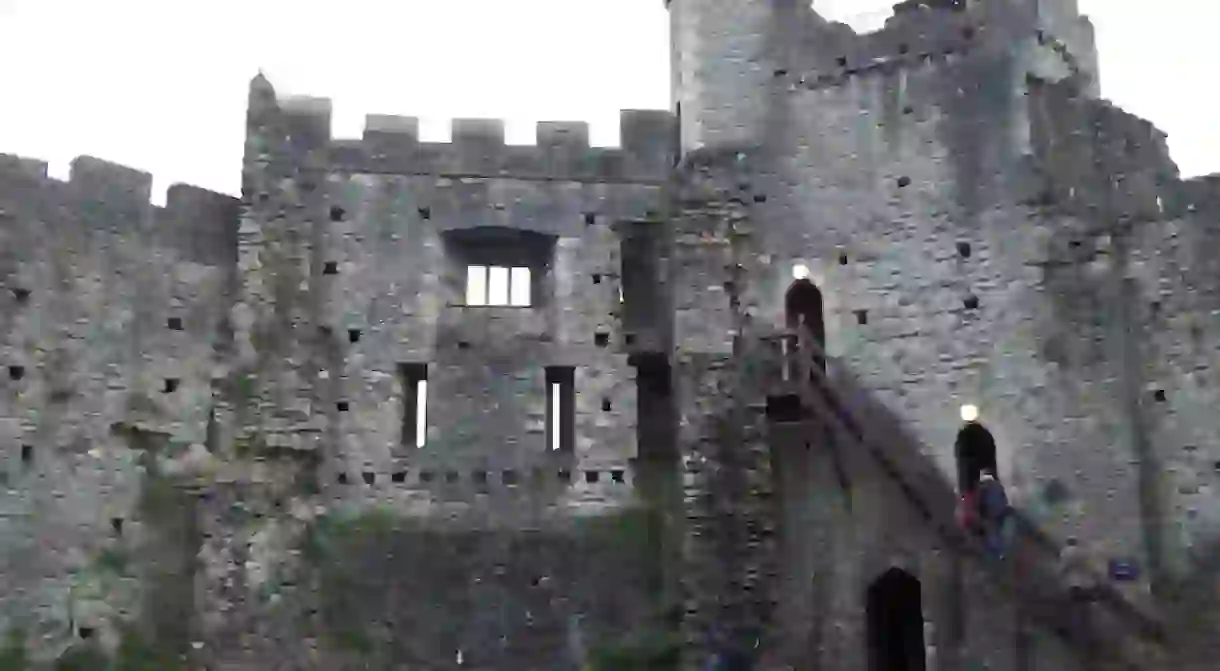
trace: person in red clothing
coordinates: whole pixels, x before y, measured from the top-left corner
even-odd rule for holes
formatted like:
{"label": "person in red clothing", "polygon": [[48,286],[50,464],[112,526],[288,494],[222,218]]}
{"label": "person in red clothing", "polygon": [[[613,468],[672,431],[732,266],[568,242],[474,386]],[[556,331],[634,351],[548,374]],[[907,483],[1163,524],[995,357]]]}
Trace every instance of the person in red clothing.
{"label": "person in red clothing", "polygon": [[957,521],[962,530],[968,534],[979,535],[982,531],[979,518],[978,493],[976,487],[971,487],[962,494],[959,499],[957,513]]}

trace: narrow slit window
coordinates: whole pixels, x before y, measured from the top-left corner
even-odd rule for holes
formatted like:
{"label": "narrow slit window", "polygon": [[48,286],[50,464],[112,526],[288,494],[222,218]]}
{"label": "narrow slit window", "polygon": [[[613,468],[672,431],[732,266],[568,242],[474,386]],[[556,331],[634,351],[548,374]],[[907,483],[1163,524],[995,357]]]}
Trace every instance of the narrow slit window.
{"label": "narrow slit window", "polygon": [[403,386],[403,418],[401,444],[406,445],[413,445],[417,448],[425,447],[427,436],[427,364],[402,364],[401,371]]}
{"label": "narrow slit window", "polygon": [[548,449],[554,452],[571,452],[574,441],[574,369],[570,367],[556,367],[547,367],[546,373],[547,391],[547,441]]}

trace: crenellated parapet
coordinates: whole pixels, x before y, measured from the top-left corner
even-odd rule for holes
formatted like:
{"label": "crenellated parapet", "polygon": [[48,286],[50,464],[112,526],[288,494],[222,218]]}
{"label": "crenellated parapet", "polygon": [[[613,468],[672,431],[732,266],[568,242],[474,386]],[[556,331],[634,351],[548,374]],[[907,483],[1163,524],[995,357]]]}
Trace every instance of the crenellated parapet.
{"label": "crenellated parapet", "polygon": [[351,173],[381,173],[431,175],[447,177],[501,177],[521,179],[648,183],[663,183],[673,166],[676,147],[676,120],[670,112],[659,110],[622,110],[620,117],[620,147],[590,147],[588,126],[585,122],[545,121],[537,123],[535,145],[508,145],[505,141],[505,122],[500,119],[453,119],[450,142],[422,142],[419,136],[419,118],[376,114],[367,116],[363,137],[357,140],[330,138],[331,106],[329,99],[297,97],[277,100],[279,123],[268,123],[264,128],[266,150],[278,149],[269,158],[299,164],[309,152],[317,152],[330,170]]}
{"label": "crenellated parapet", "polygon": [[1126,111],[1107,101],[1086,97],[1077,81],[1049,82],[1030,77],[1028,81],[1028,96],[1032,147],[1037,170],[1043,181],[1043,202],[1094,217],[1146,220],[1162,217],[1166,187],[1177,180],[1178,168],[1169,155],[1166,134],[1148,121]]}

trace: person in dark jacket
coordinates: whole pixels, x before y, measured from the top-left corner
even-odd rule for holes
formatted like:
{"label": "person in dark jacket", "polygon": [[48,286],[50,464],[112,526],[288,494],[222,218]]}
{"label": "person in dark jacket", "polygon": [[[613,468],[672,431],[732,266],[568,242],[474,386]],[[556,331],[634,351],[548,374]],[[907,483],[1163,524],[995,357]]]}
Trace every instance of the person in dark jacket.
{"label": "person in dark jacket", "polygon": [[1012,528],[1011,509],[1006,493],[1001,483],[995,479],[994,474],[985,470],[981,475],[978,490],[979,518],[984,530],[984,537],[988,553],[998,559],[1003,559],[1007,551]]}

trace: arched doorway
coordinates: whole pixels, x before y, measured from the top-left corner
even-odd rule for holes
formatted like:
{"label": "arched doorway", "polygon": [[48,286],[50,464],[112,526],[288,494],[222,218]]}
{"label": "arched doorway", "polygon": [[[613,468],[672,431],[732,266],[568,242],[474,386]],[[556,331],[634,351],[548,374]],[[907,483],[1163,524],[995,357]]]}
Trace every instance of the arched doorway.
{"label": "arched doorway", "polygon": [[996,456],[996,445],[992,434],[978,422],[969,422],[959,431],[955,444],[955,454],[957,463],[959,492],[964,492],[973,488],[978,484],[981,472],[985,469],[990,471],[999,480]]}
{"label": "arched doorway", "polygon": [[874,581],[867,591],[867,638],[869,671],[926,671],[926,659],[922,610],[921,587],[919,580],[902,569],[891,568]]}
{"label": "arched doorway", "polygon": [[[820,346],[825,347],[825,332],[823,298],[819,289],[806,277],[794,281],[786,292],[785,299],[785,307],[786,325],[790,330],[802,325],[807,326]],[[824,357],[814,356],[814,364],[824,370],[825,362]]]}

